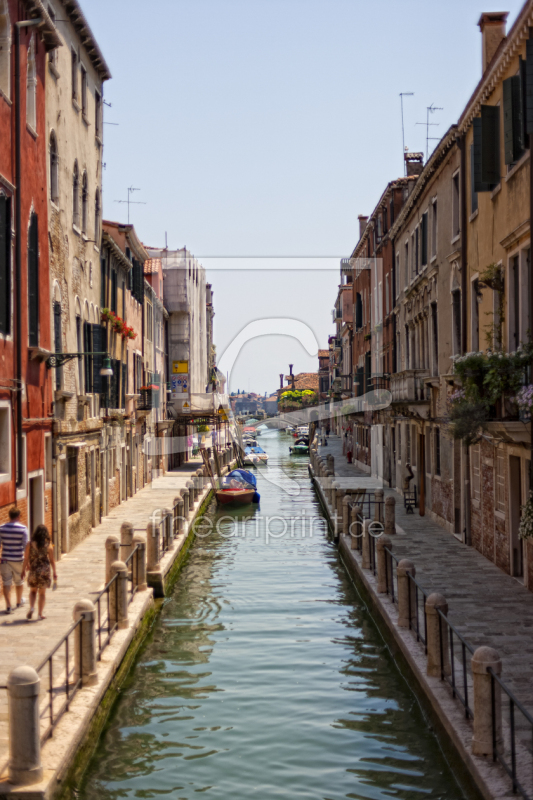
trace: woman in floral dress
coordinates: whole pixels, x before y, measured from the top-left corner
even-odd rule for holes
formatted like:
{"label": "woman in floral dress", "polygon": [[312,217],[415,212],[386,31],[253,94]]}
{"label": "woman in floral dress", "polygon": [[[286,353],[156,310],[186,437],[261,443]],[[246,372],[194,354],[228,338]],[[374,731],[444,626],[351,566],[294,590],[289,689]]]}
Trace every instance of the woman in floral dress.
{"label": "woman in floral dress", "polygon": [[26,547],[22,575],[23,579],[28,570],[28,585],[30,589],[29,599],[30,608],[27,614],[27,619],[31,619],[34,613],[35,601],[38,596],[38,619],[46,619],[43,613],[46,596],[46,589],[51,587],[51,575],[53,571],[54,582],[57,580],[56,567],[49,532],[45,525],[38,525],[35,530],[30,541]]}

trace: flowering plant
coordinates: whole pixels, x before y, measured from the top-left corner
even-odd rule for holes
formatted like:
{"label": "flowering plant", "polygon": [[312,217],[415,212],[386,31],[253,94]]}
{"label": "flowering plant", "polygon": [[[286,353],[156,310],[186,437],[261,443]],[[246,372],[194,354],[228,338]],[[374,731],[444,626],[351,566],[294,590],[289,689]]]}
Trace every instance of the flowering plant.
{"label": "flowering plant", "polygon": [[528,384],[530,385],[523,386],[515,397],[513,398],[520,411],[530,414],[533,404],[533,384]]}
{"label": "flowering plant", "polygon": [[132,327],[127,325],[125,321],[114,312],[106,308],[101,310],[101,321],[107,321],[110,323],[113,330],[124,338],[135,339],[137,334]]}
{"label": "flowering plant", "polygon": [[525,505],[521,507],[522,514],[519,527],[519,538],[524,540],[533,539],[533,492],[530,491],[529,497]]}

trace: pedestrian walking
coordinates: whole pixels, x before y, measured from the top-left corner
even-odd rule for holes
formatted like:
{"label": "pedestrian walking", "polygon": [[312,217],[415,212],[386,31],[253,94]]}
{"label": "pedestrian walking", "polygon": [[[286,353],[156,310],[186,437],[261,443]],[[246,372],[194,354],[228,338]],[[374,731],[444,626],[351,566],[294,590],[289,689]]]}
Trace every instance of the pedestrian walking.
{"label": "pedestrian walking", "polygon": [[23,597],[23,581],[22,574],[25,549],[27,545],[29,536],[27,527],[20,522],[20,510],[14,507],[9,510],[9,521],[0,527],[0,543],[2,554],[0,565],[0,572],[2,579],[2,586],[3,594],[6,604],[6,614],[10,614],[14,611],[11,602],[11,586],[15,584],[16,602],[16,608],[21,607],[25,601]]}
{"label": "pedestrian walking", "polygon": [[38,525],[33,533],[31,541],[26,546],[22,576],[23,578],[28,571],[28,585],[31,589],[29,598],[30,608],[27,614],[27,620],[31,619],[34,613],[35,602],[38,597],[38,619],[46,619],[43,613],[46,597],[46,589],[51,587],[51,574],[56,582],[57,578],[56,567],[49,533],[46,525]]}

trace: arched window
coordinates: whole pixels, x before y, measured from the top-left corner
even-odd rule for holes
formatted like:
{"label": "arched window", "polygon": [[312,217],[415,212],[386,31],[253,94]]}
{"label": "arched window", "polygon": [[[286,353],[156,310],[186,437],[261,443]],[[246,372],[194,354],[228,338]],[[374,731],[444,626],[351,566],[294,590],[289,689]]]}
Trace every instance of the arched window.
{"label": "arched window", "polygon": [[100,247],[100,219],[101,215],[100,202],[100,193],[97,188],[95,195],[95,212],[94,235],[95,243],[96,247]]}
{"label": "arched window", "polygon": [[73,224],[77,227],[79,227],[80,220],[79,207],[79,173],[78,164],[75,160],[73,175]]}
{"label": "arched window", "polygon": [[10,98],[10,76],[11,78],[10,67],[11,35],[11,27],[8,9],[7,0],[0,0],[0,89],[6,97]]}
{"label": "arched window", "polygon": [[87,230],[88,206],[88,182],[87,173],[84,171],[82,181],[82,223],[81,230],[82,228],[82,233],[86,234]]}
{"label": "arched window", "polygon": [[36,98],[37,82],[35,56],[35,43],[33,35],[29,44],[27,56],[27,70],[26,93],[26,120],[30,127],[36,130]]}
{"label": "arched window", "polygon": [[59,162],[57,140],[54,130],[50,135],[49,153],[50,159],[50,195],[52,202],[57,203],[59,198]]}

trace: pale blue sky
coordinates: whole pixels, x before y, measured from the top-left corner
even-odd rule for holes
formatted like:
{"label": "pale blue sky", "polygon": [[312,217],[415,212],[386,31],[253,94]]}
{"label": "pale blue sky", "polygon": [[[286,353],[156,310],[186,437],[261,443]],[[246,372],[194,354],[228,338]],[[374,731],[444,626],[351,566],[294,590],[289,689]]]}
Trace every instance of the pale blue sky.
{"label": "pale blue sky", "polygon": [[[199,256],[269,255],[329,256],[323,273],[294,272],[254,275],[258,262],[221,262],[227,267],[250,267],[250,271],[209,271],[215,291],[216,333],[219,349],[254,315],[279,317],[293,314],[312,326],[322,347],[332,329],[331,314],[338,280],[337,257],[350,254],[358,235],[357,214],[371,212],[387,182],[403,172],[399,92],[415,92],[405,100],[405,141],[411,150],[425,150],[425,108],[432,103],[445,109],[433,115],[432,135],[440,136],[459,115],[481,74],[481,36],[476,23],[482,11],[508,10],[511,25],[522,4],[458,0],[361,3],[357,0],[130,0],[80,0],[114,77],[105,87],[106,120],[120,125],[105,125],[104,217],[126,219],[126,207],[113,201],[125,198],[128,185],[140,188],[133,199],[147,203],[131,207],[131,218],[141,239],[150,246],[164,246],[166,230],[170,248],[186,246]],[[264,392],[278,388],[278,374],[294,361],[296,371],[316,370],[316,364],[297,343],[277,336],[246,345],[235,369],[231,386]],[[320,267],[321,261],[296,261],[298,266]],[[277,262],[271,260],[260,265],[271,269]]]}

